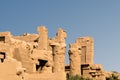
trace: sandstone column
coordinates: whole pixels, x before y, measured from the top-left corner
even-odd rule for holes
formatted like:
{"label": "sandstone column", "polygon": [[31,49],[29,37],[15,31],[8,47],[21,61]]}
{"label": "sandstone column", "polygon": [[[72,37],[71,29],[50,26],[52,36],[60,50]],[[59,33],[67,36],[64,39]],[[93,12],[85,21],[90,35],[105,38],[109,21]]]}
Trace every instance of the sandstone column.
{"label": "sandstone column", "polygon": [[66,70],[64,69],[65,63],[65,51],[66,53],[65,48],[66,50],[65,46],[55,45],[54,48],[53,61],[53,72],[64,72]]}
{"label": "sandstone column", "polygon": [[40,50],[44,50],[47,54],[45,55],[49,56],[48,59],[48,61],[45,65],[43,69],[44,69],[44,72],[51,73],[52,71],[52,51],[48,48],[50,47],[49,43],[48,32],[47,28],[44,26],[39,26],[38,29],[39,38],[38,41],[38,49]]}
{"label": "sandstone column", "polygon": [[73,76],[77,75],[81,75],[81,68],[80,55],[80,50],[78,49],[78,45],[75,43],[71,44],[68,46],[70,47],[69,52],[70,66],[70,75]]}
{"label": "sandstone column", "polygon": [[38,48],[41,50],[47,50],[48,44],[48,31],[46,27],[45,26],[41,26],[39,27],[38,28],[39,39],[38,42]]}
{"label": "sandstone column", "polygon": [[65,39],[67,35],[65,31],[60,28],[60,30],[59,28],[55,38],[52,40],[53,54],[53,72],[65,72],[65,58],[66,48]]}

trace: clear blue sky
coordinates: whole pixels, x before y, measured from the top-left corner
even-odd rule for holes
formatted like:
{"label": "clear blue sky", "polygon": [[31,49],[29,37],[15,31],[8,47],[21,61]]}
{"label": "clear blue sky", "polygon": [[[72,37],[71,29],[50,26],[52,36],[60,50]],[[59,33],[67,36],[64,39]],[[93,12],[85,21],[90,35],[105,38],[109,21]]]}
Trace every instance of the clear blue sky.
{"label": "clear blue sky", "polygon": [[[110,71],[118,71],[120,72],[120,35],[120,0],[0,0],[0,31],[11,31],[13,35],[20,35],[26,32],[31,33],[36,33],[37,26],[41,25],[45,25],[48,28],[49,32],[49,36],[52,37],[56,34],[58,28],[61,27],[66,30],[68,34],[67,41],[67,45],[74,42],[76,38],[84,36],[90,36],[94,38],[95,42],[95,63],[98,63],[103,64],[104,69]],[[65,61],[68,62],[68,61],[69,60]]]}

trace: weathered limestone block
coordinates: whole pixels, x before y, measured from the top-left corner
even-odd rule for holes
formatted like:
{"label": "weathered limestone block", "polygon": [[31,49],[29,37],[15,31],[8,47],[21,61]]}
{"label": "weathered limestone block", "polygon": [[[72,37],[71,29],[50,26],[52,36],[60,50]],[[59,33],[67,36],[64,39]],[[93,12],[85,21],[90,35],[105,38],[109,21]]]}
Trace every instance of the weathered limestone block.
{"label": "weathered limestone block", "polygon": [[76,43],[71,44],[69,46],[70,48],[68,54],[69,52],[70,65],[70,75],[73,76],[77,75],[81,75],[81,68],[80,55],[80,50],[79,52],[78,47]]}

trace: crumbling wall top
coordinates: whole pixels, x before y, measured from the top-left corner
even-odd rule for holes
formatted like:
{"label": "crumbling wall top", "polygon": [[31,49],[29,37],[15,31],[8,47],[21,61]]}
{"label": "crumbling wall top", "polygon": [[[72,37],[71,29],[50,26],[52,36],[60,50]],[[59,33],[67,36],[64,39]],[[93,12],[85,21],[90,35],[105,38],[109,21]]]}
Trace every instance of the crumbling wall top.
{"label": "crumbling wall top", "polygon": [[0,32],[0,36],[11,36],[11,33],[8,31],[4,32]]}
{"label": "crumbling wall top", "polygon": [[11,41],[10,42],[11,37],[11,33],[9,32],[0,32],[0,42],[5,43],[10,43]]}
{"label": "crumbling wall top", "polygon": [[38,34],[43,35],[40,33],[44,32],[47,32],[48,34],[48,29],[44,26],[38,26],[37,30]]}
{"label": "crumbling wall top", "polygon": [[84,42],[88,42],[89,41],[94,42],[94,39],[91,37],[87,36],[85,37],[81,37],[76,39],[77,44],[79,42],[83,43]]}

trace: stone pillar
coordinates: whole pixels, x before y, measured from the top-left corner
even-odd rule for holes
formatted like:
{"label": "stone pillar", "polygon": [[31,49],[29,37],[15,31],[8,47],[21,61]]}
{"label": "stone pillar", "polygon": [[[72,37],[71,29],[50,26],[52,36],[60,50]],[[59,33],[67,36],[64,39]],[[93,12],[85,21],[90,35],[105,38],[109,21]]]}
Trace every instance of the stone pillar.
{"label": "stone pillar", "polygon": [[86,54],[87,52],[86,56],[86,60],[87,58],[86,62],[90,64],[94,64],[94,39],[90,37],[88,37],[87,39],[86,37],[87,50]]}
{"label": "stone pillar", "polygon": [[71,44],[69,46],[69,49],[70,47],[69,52],[70,66],[70,75],[73,76],[77,75],[81,75],[81,68],[80,55],[80,50],[78,48],[77,44],[75,43]]}
{"label": "stone pillar", "polygon": [[57,33],[55,38],[52,40],[51,45],[53,49],[53,72],[57,73],[55,72],[61,72],[59,73],[64,72],[65,72],[65,58],[66,48],[65,39],[67,35],[65,31],[60,28],[59,30],[58,28],[58,33]]}
{"label": "stone pillar", "polygon": [[48,31],[46,27],[45,26],[41,26],[39,27],[38,28],[39,39],[38,42],[38,48],[41,50],[47,50],[48,44]]}
{"label": "stone pillar", "polygon": [[53,72],[65,72],[65,53],[66,51],[65,50],[66,48],[59,45],[55,45],[54,48],[53,61]]}

